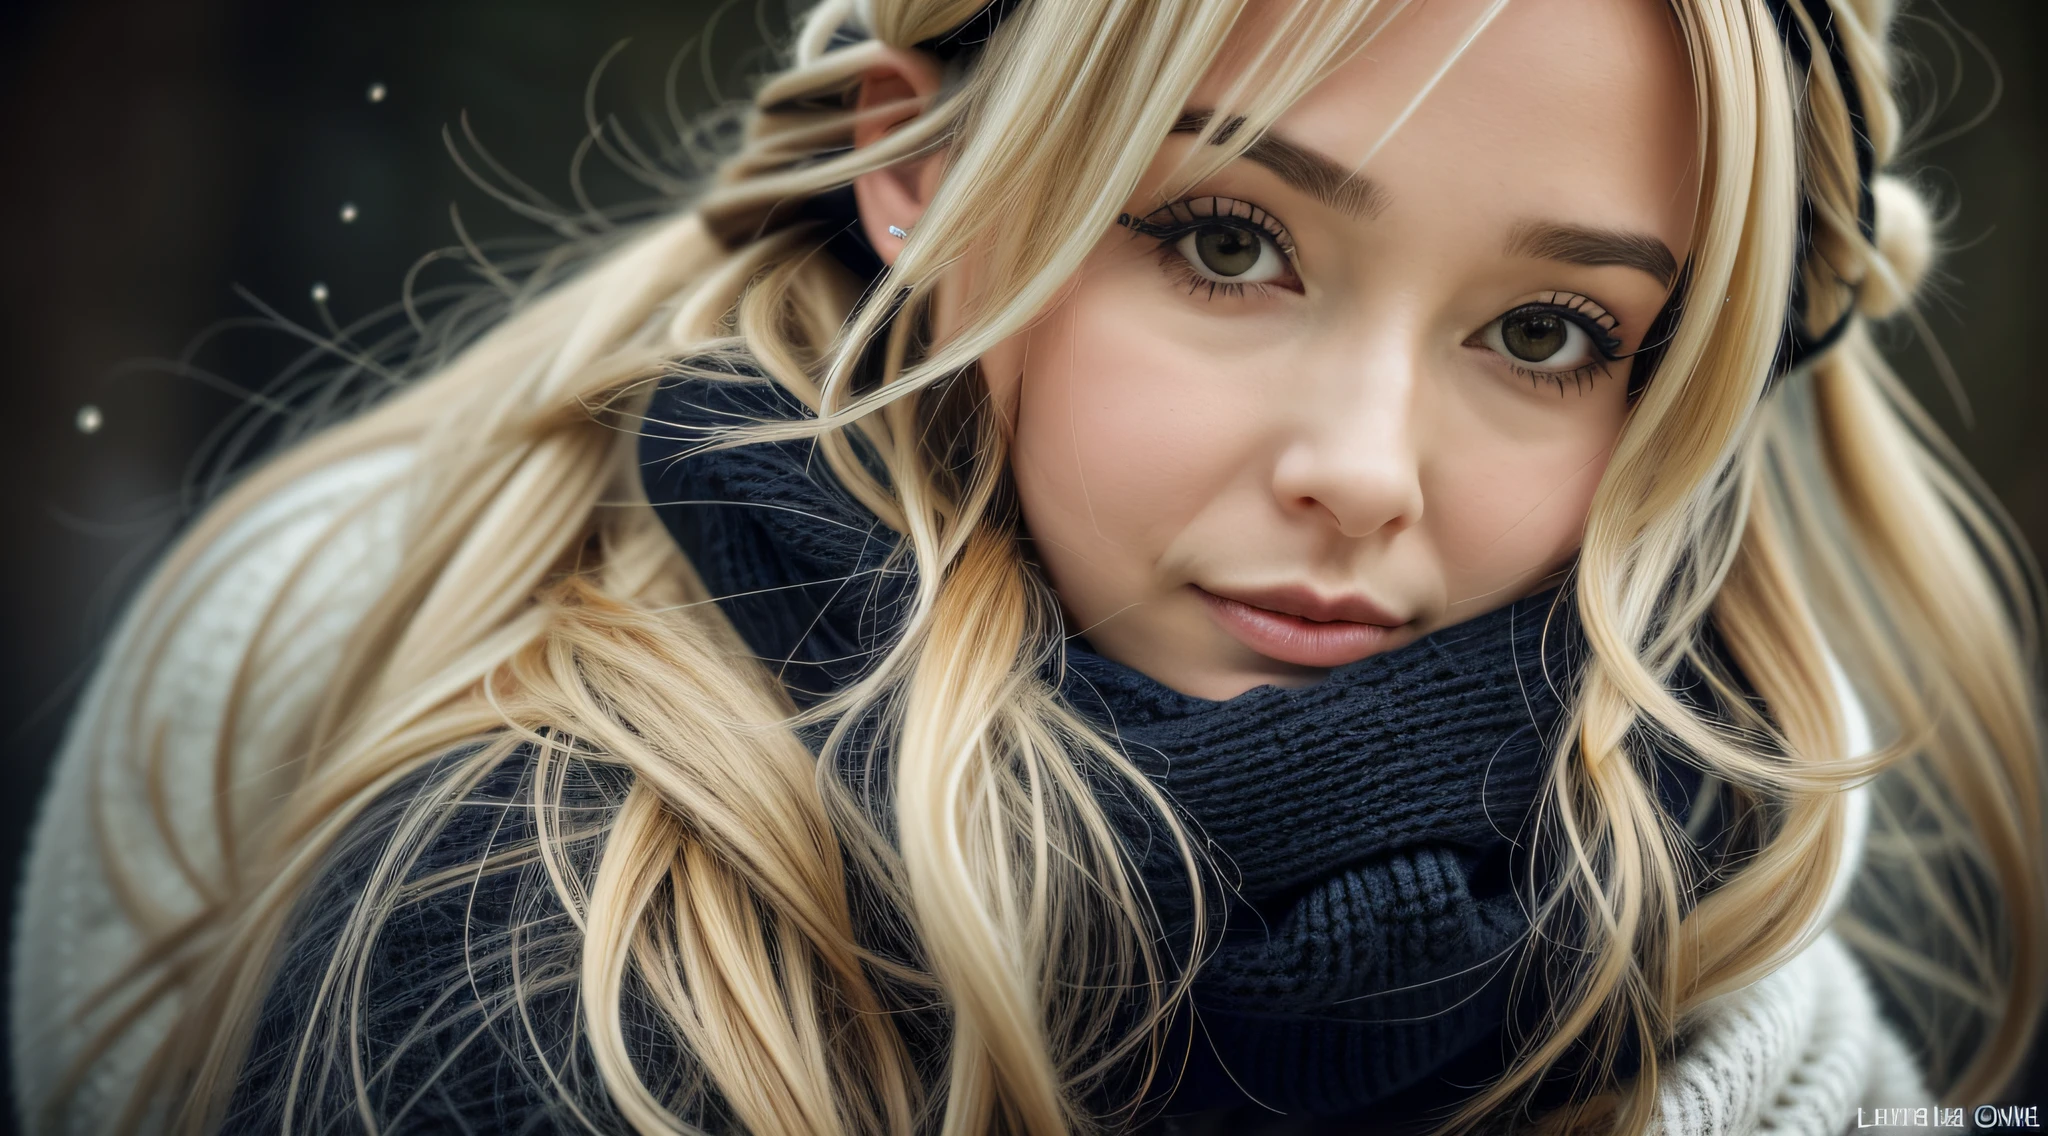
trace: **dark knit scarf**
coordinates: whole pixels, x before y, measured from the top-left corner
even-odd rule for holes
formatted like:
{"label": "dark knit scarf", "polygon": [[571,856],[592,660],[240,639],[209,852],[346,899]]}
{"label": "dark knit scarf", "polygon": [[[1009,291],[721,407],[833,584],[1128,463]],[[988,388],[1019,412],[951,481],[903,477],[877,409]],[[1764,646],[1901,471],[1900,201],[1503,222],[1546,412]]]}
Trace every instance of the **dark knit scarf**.
{"label": "dark knit scarf", "polygon": [[[1069,639],[1063,655],[1062,693],[1163,788],[1221,865],[1233,889],[1220,946],[1198,972],[1194,1014],[1181,1023],[1189,1063],[1168,1105],[1175,1113],[1252,1102],[1286,1113],[1333,1117],[1369,1109],[1377,1121],[1442,1107],[1505,1068],[1506,1024],[1532,1007],[1510,1005],[1509,982],[1529,925],[1515,885],[1528,842],[1520,839],[1539,785],[1578,640],[1568,605],[1546,592],[1338,670],[1307,689],[1261,687],[1221,703],[1182,695]],[[718,426],[801,417],[805,409],[771,382],[670,379],[653,398],[640,447],[648,499],[753,652],[778,672],[797,702],[808,705],[859,674],[890,639],[909,578],[890,558],[895,536],[841,488],[809,442],[770,443],[688,454]],[[1182,867],[1164,840],[1137,860],[1169,932],[1184,925],[1192,900]],[[1678,768],[1660,789],[1668,808],[1683,809],[1697,782]]]}

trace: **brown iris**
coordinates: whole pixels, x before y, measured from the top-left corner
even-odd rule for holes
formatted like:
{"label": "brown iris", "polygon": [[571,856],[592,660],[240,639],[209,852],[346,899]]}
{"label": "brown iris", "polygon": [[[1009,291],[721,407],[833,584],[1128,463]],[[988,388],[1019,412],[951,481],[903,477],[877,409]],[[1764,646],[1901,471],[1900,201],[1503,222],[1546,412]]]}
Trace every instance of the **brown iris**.
{"label": "brown iris", "polygon": [[1503,320],[1501,327],[1502,342],[1511,354],[1525,362],[1544,362],[1556,356],[1566,345],[1568,334],[1565,320],[1556,314],[1538,311],[1512,314]]}
{"label": "brown iris", "polygon": [[1234,277],[1250,271],[1258,262],[1261,250],[1260,241],[1253,235],[1235,227],[1213,226],[1200,229],[1195,234],[1195,250],[1204,267],[1219,276]]}

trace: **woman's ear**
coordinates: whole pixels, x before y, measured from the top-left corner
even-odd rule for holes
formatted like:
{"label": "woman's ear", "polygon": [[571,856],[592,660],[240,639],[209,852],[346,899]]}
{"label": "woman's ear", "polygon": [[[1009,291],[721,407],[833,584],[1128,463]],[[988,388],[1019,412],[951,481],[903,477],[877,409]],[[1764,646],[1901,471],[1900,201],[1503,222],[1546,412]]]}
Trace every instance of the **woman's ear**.
{"label": "woman's ear", "polygon": [[[857,98],[854,143],[857,148],[870,145],[923,111],[940,87],[943,76],[937,59],[920,52],[883,46],[875,50],[875,62],[863,73]],[[942,174],[942,154],[931,154],[864,174],[854,180],[853,187],[863,233],[882,260],[893,266],[905,240],[890,229],[907,233],[920,217]]]}

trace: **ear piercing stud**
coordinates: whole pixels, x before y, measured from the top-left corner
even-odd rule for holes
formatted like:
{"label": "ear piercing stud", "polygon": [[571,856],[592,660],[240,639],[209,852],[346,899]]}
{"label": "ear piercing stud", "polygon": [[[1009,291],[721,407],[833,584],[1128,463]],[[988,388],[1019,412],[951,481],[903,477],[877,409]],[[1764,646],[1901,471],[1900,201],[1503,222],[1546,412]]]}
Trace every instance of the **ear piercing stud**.
{"label": "ear piercing stud", "polygon": [[892,224],[888,226],[887,230],[890,235],[900,240],[907,239],[908,233],[904,228]]}

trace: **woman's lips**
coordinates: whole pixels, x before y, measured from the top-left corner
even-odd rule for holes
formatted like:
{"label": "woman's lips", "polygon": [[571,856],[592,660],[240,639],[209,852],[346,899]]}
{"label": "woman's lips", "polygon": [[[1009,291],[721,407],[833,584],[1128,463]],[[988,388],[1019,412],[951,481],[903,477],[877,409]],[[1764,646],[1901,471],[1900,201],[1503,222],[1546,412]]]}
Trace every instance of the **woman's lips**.
{"label": "woman's lips", "polygon": [[1406,622],[1361,598],[1324,600],[1304,590],[1293,589],[1226,596],[1192,585],[1223,629],[1251,649],[1277,661],[1300,666],[1327,669],[1357,661],[1389,648]]}

